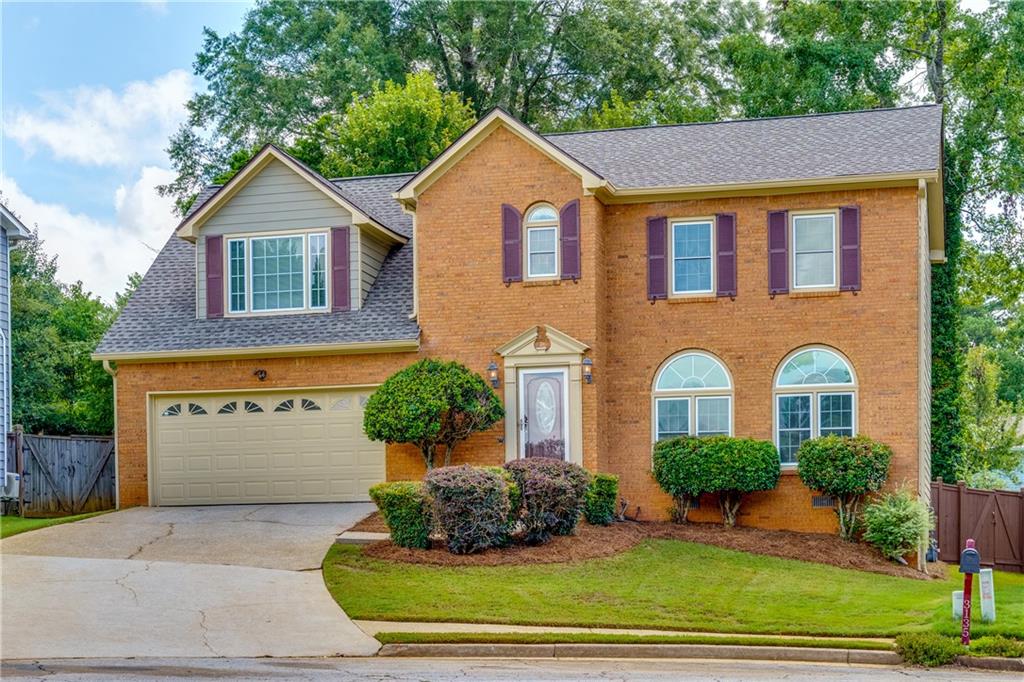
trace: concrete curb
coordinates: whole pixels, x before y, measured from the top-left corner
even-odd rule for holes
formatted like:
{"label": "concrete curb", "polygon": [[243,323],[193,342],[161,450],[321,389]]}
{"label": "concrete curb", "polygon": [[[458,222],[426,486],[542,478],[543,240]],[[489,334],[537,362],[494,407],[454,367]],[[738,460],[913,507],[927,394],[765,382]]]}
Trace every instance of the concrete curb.
{"label": "concrete curb", "polygon": [[1024,658],[981,657],[963,656],[957,656],[957,664],[964,667],[996,671],[1015,672],[1024,672]]}
{"label": "concrete curb", "polygon": [[377,655],[390,657],[545,658],[687,658],[817,662],[852,664],[898,665],[902,663],[901,657],[893,651],[830,649],[821,648],[725,645],[673,644],[588,644],[566,643],[544,644],[480,643],[448,644],[385,644]]}
{"label": "concrete curb", "polygon": [[345,531],[336,537],[335,543],[345,545],[366,545],[390,539],[390,534],[386,533],[381,533],[357,531]]}

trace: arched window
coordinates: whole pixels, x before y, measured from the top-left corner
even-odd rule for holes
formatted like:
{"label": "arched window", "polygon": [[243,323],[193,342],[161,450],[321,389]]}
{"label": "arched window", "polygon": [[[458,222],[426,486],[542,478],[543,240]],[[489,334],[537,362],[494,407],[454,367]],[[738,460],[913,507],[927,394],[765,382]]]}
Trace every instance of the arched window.
{"label": "arched window", "polygon": [[539,204],[528,211],[524,227],[525,231],[524,240],[526,252],[526,275],[527,279],[554,278],[558,276],[558,266],[559,220],[558,213],[551,205]]}
{"label": "arched window", "polygon": [[849,436],[856,434],[856,380],[850,364],[836,352],[825,348],[806,348],[791,354],[781,365],[775,381],[775,437],[782,465],[796,465],[799,445],[807,439],[830,434]]}
{"label": "arched window", "polygon": [[687,351],[669,359],[657,374],[654,389],[654,440],[684,435],[706,436],[719,434],[732,435],[732,385],[728,372],[720,361],[710,354],[698,351]]}

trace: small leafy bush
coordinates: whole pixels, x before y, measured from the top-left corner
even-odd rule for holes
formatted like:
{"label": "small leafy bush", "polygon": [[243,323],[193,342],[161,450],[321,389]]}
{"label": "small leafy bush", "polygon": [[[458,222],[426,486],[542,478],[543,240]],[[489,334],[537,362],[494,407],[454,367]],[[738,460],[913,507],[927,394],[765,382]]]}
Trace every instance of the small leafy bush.
{"label": "small leafy bush", "polygon": [[673,520],[680,523],[685,523],[695,500],[699,499],[701,492],[705,490],[701,467],[701,453],[702,443],[701,439],[686,437],[677,437],[659,441],[655,444],[653,452],[653,476],[661,488],[672,497],[675,505],[673,512]]}
{"label": "small leafy bush", "polygon": [[382,483],[372,486],[369,491],[370,496],[383,517],[389,529],[392,542],[399,546],[409,548],[428,548],[431,525],[431,512],[430,503],[422,484],[418,482],[406,481]]}
{"label": "small leafy bush", "polygon": [[483,378],[460,363],[427,358],[402,369],[391,376],[369,397],[364,412],[364,431],[369,439],[391,443],[409,443],[419,448],[428,471],[434,467],[436,453],[441,449],[444,466],[448,466],[456,446],[475,432],[487,430],[504,416],[504,410],[496,394]]}
{"label": "small leafy bush", "polygon": [[504,480],[509,500],[509,511],[506,523],[506,533],[497,546],[508,546],[512,541],[512,536],[518,526],[522,505],[522,493],[515,479],[509,471],[500,466],[488,466],[482,468],[499,476]]}
{"label": "small leafy bush", "polygon": [[433,500],[434,515],[439,529],[444,533],[449,551],[455,554],[467,554],[498,546],[506,541],[510,505],[507,485],[503,477],[491,471],[464,465],[456,467],[445,467],[432,470],[427,475],[424,482],[427,491]]}
{"label": "small leafy bush", "polygon": [[970,654],[976,656],[989,656],[1011,658],[1024,658],[1024,641],[1013,639],[999,635],[982,637],[972,640],[970,646]]}
{"label": "small leafy bush", "polygon": [[840,536],[851,541],[857,529],[859,508],[864,496],[881,490],[887,478],[892,454],[888,446],[864,436],[846,437],[829,435],[802,442],[797,454],[799,477],[807,487],[838,499],[837,511]]}
{"label": "small leafy bush", "polygon": [[717,493],[724,524],[734,526],[744,494],[756,491],[773,489],[777,484],[780,470],[777,450],[771,442],[725,436],[700,437],[680,437],[658,442],[654,448],[654,475],[659,485],[676,500],[676,518],[684,522],[694,499],[705,493]]}
{"label": "small leafy bush", "polygon": [[545,458],[529,458],[506,463],[505,468],[511,474],[522,493],[522,510],[520,519],[524,530],[524,541],[528,544],[542,544],[550,539],[551,535],[569,535],[573,533],[583,509],[584,499],[590,480],[588,472],[581,467],[561,460]]}
{"label": "small leafy bush", "polygon": [[615,519],[615,510],[618,497],[618,486],[619,480],[617,476],[603,473],[598,473],[593,476],[584,498],[584,515],[589,524],[609,526]]}
{"label": "small leafy bush", "polygon": [[865,532],[863,537],[866,541],[875,546],[887,557],[895,561],[902,561],[905,555],[923,546],[933,525],[932,513],[924,503],[904,488],[895,492],[887,494],[867,506],[864,511]]}
{"label": "small leafy bush", "polygon": [[959,655],[967,653],[966,649],[955,639],[935,633],[905,633],[897,636],[895,640],[896,650],[906,664],[930,667],[936,667],[953,663]]}

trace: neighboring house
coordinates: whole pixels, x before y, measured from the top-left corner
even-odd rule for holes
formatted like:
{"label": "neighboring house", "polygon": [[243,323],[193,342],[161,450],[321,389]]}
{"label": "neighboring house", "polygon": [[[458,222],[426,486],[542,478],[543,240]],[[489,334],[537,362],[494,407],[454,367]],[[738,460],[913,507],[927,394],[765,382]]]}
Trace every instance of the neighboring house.
{"label": "neighboring house", "polygon": [[[5,434],[11,430],[12,395],[11,374],[11,349],[10,345],[11,333],[10,278],[9,250],[11,243],[33,237],[30,231],[5,205],[0,204],[0,355],[2,359],[0,366],[0,424]],[[7,471],[7,441],[5,436],[0,439],[0,461],[3,465],[2,471]]]}
{"label": "neighboring house", "polygon": [[[776,491],[752,496],[740,523],[765,527],[828,531],[835,514],[798,481],[795,454],[801,440],[826,433],[866,434],[893,446],[892,480],[928,493],[930,446],[930,263],[943,260],[940,106],[541,136],[501,110],[492,110],[420,173],[328,181],[272,145],[264,148],[224,186],[205,191],[160,253],[139,289],[94,354],[115,367],[120,505],[363,500],[375,481],[421,477],[423,463],[415,448],[369,442],[360,429],[365,398],[391,373],[423,356],[457,359],[497,383],[508,416],[495,430],[475,436],[455,451],[456,463],[492,464],[542,453],[620,475],[622,495],[647,518],[665,517],[670,503],[650,475],[652,442],[670,435],[724,433],[776,441],[783,475]],[[716,519],[715,505],[704,505],[694,517]]]}

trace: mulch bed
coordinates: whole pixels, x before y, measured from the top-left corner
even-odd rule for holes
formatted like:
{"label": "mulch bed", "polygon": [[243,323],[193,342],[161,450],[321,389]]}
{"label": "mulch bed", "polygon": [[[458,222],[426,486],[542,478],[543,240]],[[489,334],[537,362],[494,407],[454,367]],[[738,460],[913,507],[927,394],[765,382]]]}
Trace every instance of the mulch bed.
{"label": "mulch bed", "polygon": [[370,515],[360,521],[347,530],[362,532],[388,533],[389,530],[382,516],[379,511],[375,511]]}
{"label": "mulch bed", "polygon": [[[389,540],[365,546],[363,553],[374,558],[410,563],[454,567],[543,564],[571,562],[612,556],[630,549],[646,539],[671,539],[709,545],[756,554],[804,561],[907,578],[924,579],[944,575],[943,568],[930,568],[927,576],[910,567],[898,565],[886,559],[875,549],[866,545],[847,542],[833,535],[775,531],[743,527],[727,528],[718,524],[702,523],[681,524],[625,521],[607,527],[593,526],[581,521],[575,536],[554,537],[548,544],[537,546],[514,545],[503,549],[494,549],[471,555],[455,555],[448,552],[442,542],[435,540],[431,550],[409,549],[395,546]],[[384,524],[375,514],[364,521],[366,529],[355,525],[354,530],[376,530]]]}

